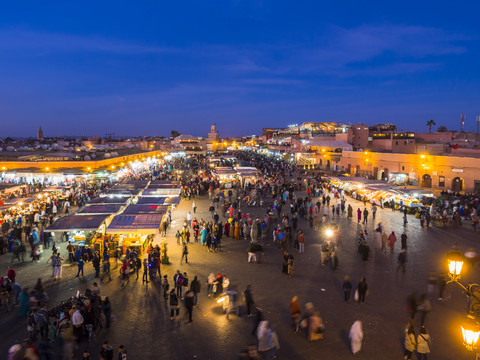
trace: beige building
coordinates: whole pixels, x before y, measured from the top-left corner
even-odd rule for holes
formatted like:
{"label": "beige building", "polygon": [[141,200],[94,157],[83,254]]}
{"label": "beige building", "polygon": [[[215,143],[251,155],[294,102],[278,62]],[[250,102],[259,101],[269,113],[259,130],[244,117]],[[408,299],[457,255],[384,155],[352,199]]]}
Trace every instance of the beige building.
{"label": "beige building", "polygon": [[408,183],[428,188],[433,188],[441,190],[447,190],[471,192],[476,191],[480,192],[480,159],[475,158],[448,156],[439,156],[424,154],[406,154],[369,152],[343,151],[340,158],[336,162],[332,162],[332,170],[347,172],[355,176],[364,176],[376,179],[392,179],[392,176],[398,176],[408,179]]}

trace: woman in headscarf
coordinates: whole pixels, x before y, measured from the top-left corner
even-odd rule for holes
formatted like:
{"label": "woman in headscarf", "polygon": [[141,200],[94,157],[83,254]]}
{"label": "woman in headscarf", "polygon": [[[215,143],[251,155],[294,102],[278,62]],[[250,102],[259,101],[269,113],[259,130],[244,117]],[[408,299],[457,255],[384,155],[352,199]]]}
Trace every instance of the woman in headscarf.
{"label": "woman in headscarf", "polygon": [[320,314],[318,311],[314,311],[312,315],[308,318],[308,340],[310,341],[314,341],[319,339],[323,339],[324,326],[323,323],[321,316],[320,318]]}
{"label": "woman in headscarf", "polygon": [[288,274],[288,267],[289,255],[287,251],[285,251],[283,255],[282,269],[282,273],[289,275]]}
{"label": "woman in headscarf", "polygon": [[291,301],[290,306],[290,313],[292,321],[293,328],[295,329],[295,332],[298,332],[298,329],[301,311],[300,313],[300,307],[298,303],[298,297],[294,296]]}
{"label": "woman in headscarf", "polygon": [[273,331],[272,331],[270,327],[269,322],[264,320],[260,322],[257,330],[258,348],[258,352],[263,356],[262,359],[271,359],[275,357],[275,353],[279,346],[277,334]]}
{"label": "woman in headscarf", "polygon": [[227,236],[228,238],[230,231],[230,223],[227,221],[224,226],[224,230],[225,236]]}
{"label": "woman in headscarf", "polygon": [[363,335],[362,325],[361,321],[357,320],[358,321],[355,321],[350,330],[349,337],[351,344],[351,350],[354,355],[361,350]]}
{"label": "woman in headscarf", "polygon": [[417,346],[417,344],[415,336],[415,330],[414,326],[410,325],[406,331],[405,334],[405,344],[404,342],[405,348],[405,358],[406,360],[410,360],[412,357],[412,355],[415,350]]}
{"label": "woman in headscarf", "polygon": [[239,222],[237,221],[235,222],[234,231],[234,236],[236,240],[237,238],[237,241],[240,237],[240,233]]}
{"label": "woman in headscarf", "polygon": [[250,235],[253,242],[257,242],[258,236],[257,223],[256,219],[254,220],[253,220],[250,232]]}

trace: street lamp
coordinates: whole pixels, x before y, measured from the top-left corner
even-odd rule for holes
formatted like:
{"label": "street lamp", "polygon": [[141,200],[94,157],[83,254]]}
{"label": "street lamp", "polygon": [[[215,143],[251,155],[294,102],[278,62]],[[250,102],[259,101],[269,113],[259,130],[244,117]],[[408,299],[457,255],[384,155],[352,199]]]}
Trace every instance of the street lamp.
{"label": "street lamp", "polygon": [[452,249],[454,250],[450,251],[447,257],[448,261],[448,265],[449,271],[448,273],[452,281],[456,281],[460,279],[461,277],[461,273],[464,261],[464,257],[463,256],[457,249]]}
{"label": "street lamp", "polygon": [[[477,348],[477,344],[479,339],[480,333],[480,327],[472,316],[467,316],[467,319],[463,322],[461,326],[464,344],[467,349],[471,351]],[[477,357],[478,359],[478,354]]]}
{"label": "street lamp", "polygon": [[[460,283],[461,273],[465,259],[455,246],[447,255],[448,274],[450,279],[446,284],[454,283],[461,287],[466,292],[468,296],[474,299],[475,301],[480,303],[480,299],[474,289],[479,287],[479,285],[474,283],[469,283],[467,287]],[[466,348],[471,351],[477,348],[477,344],[480,336],[480,319],[477,311],[473,311],[472,306],[468,310],[469,313],[464,321],[462,322],[461,327],[463,337],[463,341]],[[480,354],[477,354],[476,359],[480,359]]]}

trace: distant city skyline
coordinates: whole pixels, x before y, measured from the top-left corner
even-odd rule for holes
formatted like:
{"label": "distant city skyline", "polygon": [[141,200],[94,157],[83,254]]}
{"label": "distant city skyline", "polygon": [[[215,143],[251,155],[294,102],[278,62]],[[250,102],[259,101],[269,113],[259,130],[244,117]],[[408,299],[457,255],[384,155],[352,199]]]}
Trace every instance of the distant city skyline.
{"label": "distant city skyline", "polygon": [[323,3],[308,1],[298,4],[281,0],[227,1],[213,0],[209,2],[199,2],[131,4],[114,1],[74,3],[65,2],[45,4],[32,1],[4,3],[0,18],[0,137],[35,137],[38,127],[42,126],[45,136],[101,136],[113,132],[121,136],[168,136],[171,130],[206,137],[210,124],[217,123],[221,136],[258,135],[263,127],[279,127],[310,121],[376,124],[387,122],[396,123],[399,129],[427,132],[426,122],[432,119],[440,126],[459,131],[461,112],[466,114],[465,131],[476,131],[476,115],[480,113],[480,72],[479,2],[468,2],[442,7],[440,3],[407,1],[400,3],[370,2],[368,6],[359,2]]}

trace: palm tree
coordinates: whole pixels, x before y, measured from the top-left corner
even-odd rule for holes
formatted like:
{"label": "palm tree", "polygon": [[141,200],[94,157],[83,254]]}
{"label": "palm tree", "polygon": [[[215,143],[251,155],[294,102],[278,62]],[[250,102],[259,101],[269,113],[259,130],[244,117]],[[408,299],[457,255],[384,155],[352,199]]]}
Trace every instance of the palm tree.
{"label": "palm tree", "polygon": [[433,125],[434,126],[436,125],[435,121],[431,119],[432,120],[427,121],[426,125],[429,127],[429,133],[431,133],[431,129]]}

